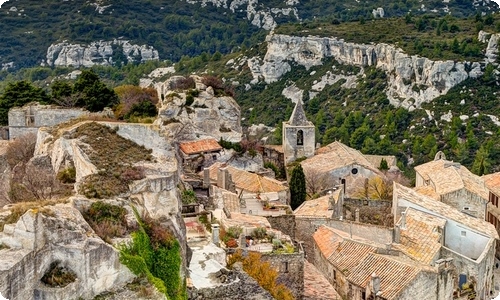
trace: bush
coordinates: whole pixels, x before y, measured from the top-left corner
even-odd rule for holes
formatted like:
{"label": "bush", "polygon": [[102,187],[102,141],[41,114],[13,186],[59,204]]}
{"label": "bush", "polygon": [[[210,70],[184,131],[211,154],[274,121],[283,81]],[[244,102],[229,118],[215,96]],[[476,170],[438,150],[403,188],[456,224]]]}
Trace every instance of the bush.
{"label": "bush", "polygon": [[183,204],[187,204],[196,203],[197,201],[196,195],[195,194],[193,190],[184,190],[181,197],[182,201]]}
{"label": "bush", "polygon": [[64,183],[75,183],[76,179],[76,171],[75,167],[68,167],[68,168],[61,170],[57,175],[57,179]]}
{"label": "bush", "polygon": [[172,83],[172,89],[177,90],[181,90],[194,89],[196,86],[196,84],[193,78],[189,77],[178,78],[175,82]]}
{"label": "bush", "polygon": [[267,233],[267,232],[266,228],[262,227],[258,227],[252,232],[251,236],[255,239],[264,239],[266,237]]}
{"label": "bush", "polygon": [[129,229],[127,225],[126,217],[127,213],[126,209],[122,207],[105,203],[106,202],[99,201],[92,203],[89,209],[82,214],[85,219],[94,230],[97,235],[107,242],[110,242],[113,237],[122,237],[127,234]]}

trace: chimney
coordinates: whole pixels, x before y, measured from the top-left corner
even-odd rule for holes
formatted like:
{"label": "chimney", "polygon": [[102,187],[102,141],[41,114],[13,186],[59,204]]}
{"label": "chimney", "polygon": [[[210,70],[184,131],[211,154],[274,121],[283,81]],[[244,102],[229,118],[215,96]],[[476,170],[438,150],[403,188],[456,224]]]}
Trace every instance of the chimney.
{"label": "chimney", "polygon": [[212,224],[212,241],[215,245],[219,246],[219,224]]}
{"label": "chimney", "polygon": [[227,189],[228,182],[227,181],[228,170],[226,167],[222,167],[218,169],[217,178],[217,186],[223,189]]}
{"label": "chimney", "polygon": [[371,285],[372,291],[371,289],[372,295],[376,296],[377,294],[380,290],[380,277],[377,276],[374,271],[374,273],[371,276],[370,283],[371,281]]}
{"label": "chimney", "polygon": [[400,232],[400,225],[396,225],[394,228],[394,242],[399,244],[400,242],[401,233]]}
{"label": "chimney", "polygon": [[359,208],[356,208],[355,211],[355,222],[358,223],[360,222],[360,217]]}
{"label": "chimney", "polygon": [[401,212],[400,228],[401,229],[406,229],[406,212]]}
{"label": "chimney", "polygon": [[204,189],[209,188],[210,184],[210,175],[209,168],[204,168],[203,173],[203,187]]}

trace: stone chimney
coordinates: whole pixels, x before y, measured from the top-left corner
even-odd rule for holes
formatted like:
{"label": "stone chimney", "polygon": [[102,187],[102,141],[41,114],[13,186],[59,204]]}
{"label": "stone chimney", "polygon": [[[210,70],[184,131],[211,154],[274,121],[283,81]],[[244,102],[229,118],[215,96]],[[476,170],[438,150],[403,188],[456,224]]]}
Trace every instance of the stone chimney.
{"label": "stone chimney", "polygon": [[359,208],[356,208],[355,211],[355,222],[358,223],[360,222],[360,215]]}
{"label": "stone chimney", "polygon": [[394,242],[399,244],[400,243],[401,233],[400,225],[396,225],[394,228]]}
{"label": "stone chimney", "polygon": [[376,296],[377,294],[380,290],[380,277],[375,274],[375,271],[371,276],[370,282],[371,284],[371,291],[372,295]]}
{"label": "stone chimney", "polygon": [[223,188],[221,189],[226,189],[228,184],[227,180],[228,170],[226,167],[222,167],[218,169],[217,176],[217,183],[218,187]]}
{"label": "stone chimney", "polygon": [[212,241],[215,245],[219,246],[219,224],[212,224]]}
{"label": "stone chimney", "polygon": [[209,188],[210,184],[210,172],[209,168],[204,168],[203,171],[203,187],[204,189]]}
{"label": "stone chimney", "polygon": [[406,229],[406,212],[401,212],[400,228],[401,229]]}

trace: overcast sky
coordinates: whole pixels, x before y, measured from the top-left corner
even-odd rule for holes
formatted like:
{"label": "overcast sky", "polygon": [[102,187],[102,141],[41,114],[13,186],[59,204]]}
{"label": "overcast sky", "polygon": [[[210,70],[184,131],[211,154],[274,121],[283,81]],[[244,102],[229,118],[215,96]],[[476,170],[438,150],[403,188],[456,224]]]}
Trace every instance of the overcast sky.
{"label": "overcast sky", "polygon": [[[1,7],[3,3],[7,2],[7,0],[0,0],[0,7]],[[500,0],[497,0],[499,1],[500,1]]]}

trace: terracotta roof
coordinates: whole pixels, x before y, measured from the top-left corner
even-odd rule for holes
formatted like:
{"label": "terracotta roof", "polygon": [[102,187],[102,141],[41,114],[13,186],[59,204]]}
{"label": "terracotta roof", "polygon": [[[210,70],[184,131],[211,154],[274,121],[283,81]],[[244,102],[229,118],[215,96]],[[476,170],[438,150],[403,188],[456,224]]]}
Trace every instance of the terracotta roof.
{"label": "terracotta roof", "polygon": [[304,260],[304,287],[303,300],[340,300],[342,299],[333,287],[323,275],[317,269],[314,265]]}
{"label": "terracotta roof", "polygon": [[414,190],[421,194],[429,197],[437,201],[441,201],[440,195],[437,193],[436,192],[432,186],[418,186],[420,187],[415,187]]}
{"label": "terracotta roof", "polygon": [[338,247],[343,240],[343,236],[339,235],[334,229],[326,226],[320,226],[313,235],[313,238],[319,250],[323,255],[324,257],[329,258]]}
{"label": "terracotta roof", "polygon": [[395,299],[415,278],[421,270],[421,269],[413,265],[404,263],[389,256],[381,255],[373,253],[369,253],[362,260],[353,270],[347,278],[348,281],[358,286],[365,288],[369,282],[373,273],[375,273],[380,279],[380,287],[381,297],[388,300]]}
{"label": "terracotta roof", "polygon": [[321,173],[330,171],[347,166],[355,164],[362,166],[373,171],[374,172],[383,176],[382,172],[381,172],[366,159],[362,153],[337,141],[317,150],[316,155],[301,162],[302,167],[305,169],[312,169]]}
{"label": "terracotta roof", "polygon": [[416,172],[425,180],[429,180],[432,184],[432,186],[439,195],[444,195],[461,189],[465,189],[480,196],[481,197],[486,200],[488,199],[488,192],[484,185],[483,180],[478,176],[472,173],[466,168],[460,164],[442,159],[438,159],[415,167]]}
{"label": "terracotta roof", "polygon": [[349,234],[340,230],[328,227],[323,225],[319,227],[317,231],[313,234],[313,238],[318,247],[321,252],[337,269],[341,270],[344,274],[348,275],[355,266],[369,253],[375,252],[377,250],[377,246],[372,245],[367,241],[355,236],[351,238]]}
{"label": "terracotta roof", "polygon": [[498,234],[493,225],[483,220],[467,215],[448,205],[418,193],[412,189],[403,186],[394,182],[393,195],[397,200],[405,200],[425,209],[429,211],[430,214],[455,221],[487,236],[498,239]]}
{"label": "terracotta roof", "polygon": [[265,145],[264,148],[268,148],[276,151],[280,153],[284,153],[283,148],[283,146],[281,145]]}
{"label": "terracotta roof", "polygon": [[486,175],[485,175],[482,177],[488,190],[492,192],[494,194],[500,197],[500,172],[495,173]]}
{"label": "terracotta roof", "polygon": [[215,139],[206,139],[204,140],[192,141],[184,142],[180,142],[179,146],[182,152],[188,155],[200,153],[205,152],[210,152],[222,150],[222,148]]}
{"label": "terracotta roof", "polygon": [[[226,166],[231,176],[236,188],[247,191],[253,193],[265,193],[278,192],[288,190],[288,187],[276,180],[268,177],[263,176],[243,170],[235,168],[231,166]],[[216,181],[217,177],[218,169],[224,165],[221,163],[214,163],[209,169],[210,179]]]}
{"label": "terracotta roof", "polygon": [[[439,254],[441,247],[440,241],[442,234],[438,227],[445,228],[446,220],[412,208],[408,208],[406,212],[406,229],[400,229],[400,244],[394,244],[394,247],[413,259],[426,265],[430,265]],[[401,220],[397,223],[400,224]]]}
{"label": "terracotta roof", "polygon": [[230,219],[223,219],[221,220],[224,227],[226,228],[234,226],[260,227],[271,228],[271,226],[268,220],[264,217],[253,215],[242,214],[233,212]]}
{"label": "terracotta roof", "polygon": [[[302,203],[299,207],[295,209],[294,214],[297,217],[314,217],[325,218],[332,217],[333,210],[328,210],[329,206],[329,201],[330,195],[327,195],[316,199],[308,200]],[[331,196],[334,198],[334,201],[338,201],[338,198],[340,194],[341,190],[340,189],[333,192]]]}

